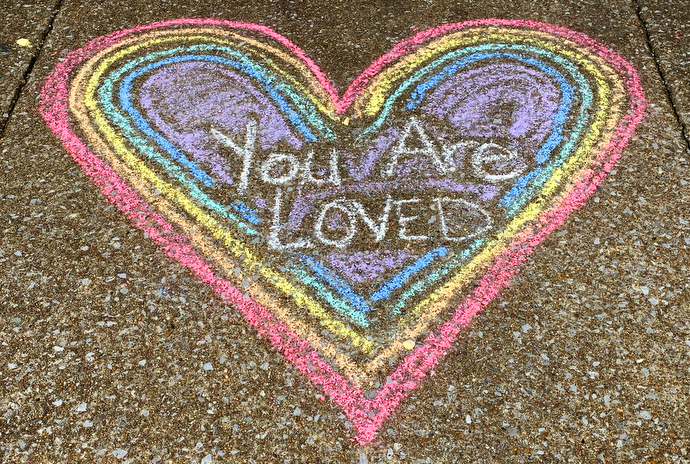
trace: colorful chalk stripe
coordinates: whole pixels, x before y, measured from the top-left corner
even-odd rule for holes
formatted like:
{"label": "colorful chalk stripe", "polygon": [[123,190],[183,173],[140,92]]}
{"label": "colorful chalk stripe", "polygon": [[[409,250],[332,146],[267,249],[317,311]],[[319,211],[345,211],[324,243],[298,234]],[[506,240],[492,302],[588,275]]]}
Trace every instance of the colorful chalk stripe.
{"label": "colorful chalk stripe", "polygon": [[[173,259],[189,269],[244,315],[290,362],[341,406],[355,427],[359,444],[369,443],[387,416],[444,356],[462,328],[498,294],[536,246],[590,196],[618,159],[645,110],[645,99],[635,70],[617,54],[582,34],[540,22],[489,19],[441,26],[419,33],[395,46],[357,77],[342,96],[308,56],[286,38],[261,25],[196,18],[155,23],[98,37],[60,62],[44,84],[39,110],[51,129],[104,194]],[[271,154],[263,166],[313,154],[314,146],[333,151],[331,165],[293,188],[277,189],[271,199],[253,185],[250,145]],[[349,239],[296,240],[283,247],[274,220],[290,200],[284,230],[295,231],[315,221],[314,231],[356,218],[378,247],[345,247]],[[427,240],[404,229],[416,217],[400,212],[407,203],[415,207],[436,192],[433,219],[446,240]],[[468,161],[467,147],[497,147],[502,144],[511,152],[527,153],[525,161],[493,155],[478,159],[504,171],[491,173]],[[457,216],[480,223],[458,240],[449,240],[447,221]],[[298,174],[288,162],[288,174],[271,177],[268,166],[260,173],[264,180],[281,186]],[[401,140],[413,131],[426,149],[400,150]],[[398,207],[398,242],[382,225]],[[340,215],[330,222],[323,211],[329,207]],[[374,386],[377,395],[371,400],[362,393]],[[453,214],[443,216],[449,205],[457,205]]]}

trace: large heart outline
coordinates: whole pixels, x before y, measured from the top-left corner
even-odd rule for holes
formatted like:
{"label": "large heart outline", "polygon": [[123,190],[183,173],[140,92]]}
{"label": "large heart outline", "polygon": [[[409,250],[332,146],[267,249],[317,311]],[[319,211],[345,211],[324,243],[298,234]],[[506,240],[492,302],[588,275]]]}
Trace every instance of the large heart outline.
{"label": "large heart outline", "polygon": [[[235,305],[252,325],[272,343],[274,347],[315,384],[321,387],[344,411],[358,431],[357,439],[361,445],[374,439],[376,431],[404,397],[417,385],[448,351],[461,329],[469,324],[473,316],[486,307],[517,271],[520,265],[541,241],[565,221],[572,212],[582,206],[617,160],[636,126],[643,117],[645,102],[637,73],[626,61],[599,43],[581,34],[563,28],[535,22],[489,19],[446,25],[424,31],[400,43],[376,61],[355,80],[341,97],[327,78],[301,50],[287,39],[268,28],[251,24],[214,20],[201,19],[166,21],[117,32],[94,40],[66,57],[49,77],[43,89],[40,112],[52,130],[56,133],[72,156],[99,187],[109,201],[115,204],[141,229],[171,257],[194,272],[200,279],[209,285],[226,301]],[[134,189],[127,184],[110,165],[97,156],[72,128],[69,110],[70,74],[89,56],[130,35],[156,29],[191,25],[198,26],[212,26],[260,32],[285,46],[308,67],[317,79],[338,113],[345,113],[383,69],[425,42],[452,32],[484,27],[503,27],[537,31],[579,45],[606,62],[618,72],[629,97],[628,110],[611,133],[607,144],[596,155],[592,162],[578,173],[569,190],[553,208],[546,210],[516,235],[492,260],[474,290],[455,310],[451,318],[440,325],[397,366],[373,400],[366,398],[358,384],[331,366],[310,342],[297,334],[261,304],[244,297],[242,292],[215,272],[185,236]]]}

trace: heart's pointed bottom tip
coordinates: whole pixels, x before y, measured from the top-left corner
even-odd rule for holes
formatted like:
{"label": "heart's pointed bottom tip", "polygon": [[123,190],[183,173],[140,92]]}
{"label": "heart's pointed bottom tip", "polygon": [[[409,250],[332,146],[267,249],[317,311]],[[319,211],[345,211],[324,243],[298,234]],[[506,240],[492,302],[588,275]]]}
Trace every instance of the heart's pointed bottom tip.
{"label": "heart's pointed bottom tip", "polygon": [[353,439],[359,446],[367,446],[372,442],[376,435],[376,431],[364,431],[355,436]]}

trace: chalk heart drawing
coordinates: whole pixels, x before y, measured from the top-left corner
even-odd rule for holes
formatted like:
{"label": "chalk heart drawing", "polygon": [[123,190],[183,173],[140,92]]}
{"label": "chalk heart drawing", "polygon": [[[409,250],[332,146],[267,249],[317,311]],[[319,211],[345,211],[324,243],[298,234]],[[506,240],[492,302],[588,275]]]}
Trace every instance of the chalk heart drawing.
{"label": "chalk heart drawing", "polygon": [[644,113],[645,101],[636,71],[616,53],[580,33],[538,22],[489,19],[439,26],[402,41],[358,76],[341,96],[311,58],[288,39],[261,25],[206,19],[191,19],[154,23],[100,37],[66,56],[45,82],[39,110],[49,126],[99,189],[160,248],[239,310],[253,327],[346,413],[360,444],[370,443],[384,420],[436,365],[471,319],[491,302],[533,250],[591,195],[613,166]]}

